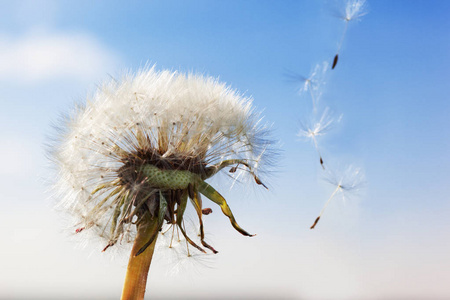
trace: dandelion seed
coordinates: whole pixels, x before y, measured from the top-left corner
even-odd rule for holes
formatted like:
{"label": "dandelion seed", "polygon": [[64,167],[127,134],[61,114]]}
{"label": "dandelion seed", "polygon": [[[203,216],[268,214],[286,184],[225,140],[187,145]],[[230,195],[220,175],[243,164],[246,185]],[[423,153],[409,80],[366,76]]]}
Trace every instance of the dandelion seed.
{"label": "dandelion seed", "polygon": [[337,64],[338,60],[338,55],[340,54],[337,53],[334,58],[332,65],[332,69],[334,69]]}
{"label": "dandelion seed", "polygon": [[188,256],[192,256],[188,247],[193,247],[202,252],[207,252],[188,236],[183,218],[189,198],[198,215],[201,246],[217,254],[215,249],[205,242],[202,216],[213,212],[208,208],[203,209],[201,194],[218,205],[236,230],[246,236],[253,236],[238,225],[226,201],[220,193],[205,181],[217,174],[224,168],[237,166],[258,184],[265,186],[259,178],[263,163],[270,153],[272,143],[266,139],[267,130],[259,123],[260,119],[251,107],[251,99],[243,97],[213,78],[182,74],[166,71],[158,72],[152,69],[125,76],[122,81],[112,81],[101,86],[85,106],[80,106],[67,118],[51,154],[58,171],[55,187],[57,197],[62,199],[61,204],[78,218],[77,232],[96,231],[99,236],[106,238],[105,251],[121,242],[134,241],[126,276],[122,299],[143,299],[148,271],[157,239],[165,222],[172,226],[171,247],[174,237],[174,229],[181,232],[186,242]]}
{"label": "dandelion seed", "polygon": [[309,76],[307,77],[297,74],[293,72],[287,72],[285,75],[289,80],[297,84],[299,84],[298,93],[301,94],[309,91],[312,100],[313,110],[315,111],[321,96],[323,87],[325,84],[325,75],[328,68],[328,62],[322,62],[321,64],[317,64],[313,69]]}
{"label": "dandelion seed", "polygon": [[345,203],[345,195],[349,193],[355,193],[363,185],[364,181],[364,176],[360,169],[349,166],[342,174],[338,175],[334,173],[329,171],[325,180],[331,184],[336,187],[336,188],[330,196],[326,202],[319,215],[315,220],[313,224],[309,229],[314,229],[329,204],[336,196],[340,194]]}
{"label": "dandelion seed", "polygon": [[324,163],[318,144],[317,138],[326,134],[330,130],[331,130],[335,123],[340,121],[341,117],[337,119],[333,118],[328,107],[324,109],[324,110],[319,119],[317,119],[317,115],[313,115],[313,118],[305,122],[302,122],[298,134],[298,136],[307,138],[312,140],[319,157],[319,162],[323,169],[325,169]]}
{"label": "dandelion seed", "polygon": [[368,12],[365,11],[365,6],[366,0],[347,0],[344,11],[339,14],[339,18],[345,21],[345,25],[343,33],[339,45],[338,43],[338,48],[332,64],[332,69],[334,69],[338,61],[338,57],[345,38],[348,27],[349,21],[357,20]]}
{"label": "dandelion seed", "polygon": [[345,15],[344,19],[347,23],[353,20],[357,20],[361,17],[368,13],[365,10],[366,0],[348,0],[345,7]]}
{"label": "dandelion seed", "polygon": [[213,212],[211,208],[204,208],[206,209],[202,209],[202,214],[204,215],[208,215],[212,213]]}

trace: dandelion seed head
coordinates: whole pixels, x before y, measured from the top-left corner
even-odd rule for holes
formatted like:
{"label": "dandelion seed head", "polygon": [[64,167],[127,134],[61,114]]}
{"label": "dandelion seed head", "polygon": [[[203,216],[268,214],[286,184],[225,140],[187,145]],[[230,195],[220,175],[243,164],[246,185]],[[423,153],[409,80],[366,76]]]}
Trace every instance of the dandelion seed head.
{"label": "dandelion seed head", "polygon": [[348,22],[354,20],[356,20],[363,16],[368,12],[365,11],[366,1],[364,0],[348,0],[345,7],[345,15],[344,20]]}
{"label": "dandelion seed head", "polygon": [[[267,139],[267,127],[260,122],[261,118],[252,108],[252,99],[244,96],[214,78],[168,71],[156,71],[154,67],[135,73],[129,73],[120,80],[111,80],[99,86],[98,90],[88,98],[84,105],[77,104],[67,116],[59,129],[57,141],[52,147],[50,155],[56,170],[54,188],[56,197],[61,199],[59,206],[70,211],[77,219],[77,228],[93,231],[108,242],[104,250],[111,246],[131,242],[136,232],[135,220],[146,211],[155,219],[160,214],[167,223],[180,226],[176,220],[183,215],[176,212],[183,200],[203,193],[226,206],[226,200],[213,193],[214,189],[203,181],[230,165],[239,165],[243,171],[238,174],[254,179],[257,183],[271,150],[271,141]],[[248,234],[237,225],[230,212],[226,212],[235,228],[243,234]]]}
{"label": "dandelion seed head", "polygon": [[346,202],[346,196],[350,193],[355,194],[364,183],[364,176],[361,170],[350,165],[340,173],[331,170],[327,167],[326,173],[325,180],[334,186],[335,188],[326,202],[310,229],[314,229],[318,223],[325,211],[328,206],[333,199],[339,195],[341,196],[343,201]]}
{"label": "dandelion seed head", "polygon": [[324,135],[332,129],[335,123],[339,122],[341,120],[341,116],[335,118],[328,107],[326,107],[321,114],[313,114],[310,118],[305,120],[300,123],[300,127],[299,131],[297,135],[301,137],[312,138]]}
{"label": "dandelion seed head", "polygon": [[308,92],[312,93],[313,97],[318,101],[322,93],[323,86],[325,85],[325,76],[328,69],[328,62],[324,61],[324,62],[318,64],[314,66],[310,73],[307,77],[291,72],[286,73],[285,76],[291,81],[298,85],[298,93],[301,94]]}
{"label": "dandelion seed head", "polygon": [[337,188],[341,191],[342,195],[350,193],[355,194],[364,186],[365,182],[365,177],[364,173],[361,168],[358,168],[351,165],[345,168],[341,171],[331,170],[327,170],[324,178],[327,182],[331,184]]}

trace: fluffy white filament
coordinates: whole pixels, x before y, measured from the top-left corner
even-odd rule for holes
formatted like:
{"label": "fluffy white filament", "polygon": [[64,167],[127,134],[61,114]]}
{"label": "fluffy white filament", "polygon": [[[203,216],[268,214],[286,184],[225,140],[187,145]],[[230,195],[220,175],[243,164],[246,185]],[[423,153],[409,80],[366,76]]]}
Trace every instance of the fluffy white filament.
{"label": "fluffy white filament", "polygon": [[[118,81],[112,80],[100,86],[95,94],[87,100],[86,104],[75,108],[65,119],[56,142],[51,151],[51,157],[56,166],[57,172],[54,187],[63,207],[68,209],[76,215],[80,226],[94,227],[101,236],[109,235],[109,229],[114,207],[105,207],[94,215],[90,214],[94,207],[106,196],[93,197],[92,193],[99,185],[113,182],[117,177],[117,171],[121,166],[120,158],[123,151],[131,152],[136,149],[136,131],[144,132],[149,140],[148,145],[163,145],[164,153],[158,153],[163,157],[176,156],[188,159],[197,158],[209,166],[217,164],[228,159],[240,159],[246,162],[254,174],[258,173],[266,155],[265,128],[259,124],[260,119],[252,110],[250,98],[243,97],[236,92],[214,78],[191,74],[187,75],[169,71],[157,71],[153,68],[130,74]],[[134,227],[129,226],[126,230],[120,242],[128,241],[134,233]],[[141,188],[137,182],[136,189]]]}

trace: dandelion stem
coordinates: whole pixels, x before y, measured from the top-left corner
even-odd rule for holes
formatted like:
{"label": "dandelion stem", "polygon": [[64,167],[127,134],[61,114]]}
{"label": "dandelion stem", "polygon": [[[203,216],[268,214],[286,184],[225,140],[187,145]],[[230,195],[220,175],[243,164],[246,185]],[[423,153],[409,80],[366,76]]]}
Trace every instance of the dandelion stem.
{"label": "dandelion stem", "polygon": [[148,212],[145,212],[139,219],[137,223],[137,233],[130,256],[121,299],[124,300],[142,300],[144,297],[146,286],[147,278],[156,242],[156,237],[148,248],[144,252],[136,256],[139,250],[147,243],[149,238],[154,232],[158,230],[158,218],[152,218]]}
{"label": "dandelion stem", "polygon": [[324,212],[326,208],[329,204],[332,199],[333,199],[335,195],[341,188],[341,187],[339,184],[337,187],[331,195],[325,204],[321,211],[319,215],[316,219],[314,223],[310,228],[310,229],[314,229],[314,228],[318,222]]}
{"label": "dandelion stem", "polygon": [[313,111],[316,112],[316,97],[314,96],[313,87],[311,83],[311,80],[309,79],[307,80],[308,88],[310,92],[311,100],[312,98]]}

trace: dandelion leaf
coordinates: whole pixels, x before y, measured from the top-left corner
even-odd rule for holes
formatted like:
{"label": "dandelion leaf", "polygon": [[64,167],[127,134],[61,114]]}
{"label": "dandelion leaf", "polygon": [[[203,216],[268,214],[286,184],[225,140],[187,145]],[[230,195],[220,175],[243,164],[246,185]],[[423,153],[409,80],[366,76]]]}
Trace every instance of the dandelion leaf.
{"label": "dandelion leaf", "polygon": [[203,179],[207,179],[211,177],[217,173],[222,169],[231,165],[237,164],[233,167],[229,170],[230,173],[234,173],[237,171],[239,164],[241,164],[245,166],[249,169],[250,174],[252,174],[256,183],[263,186],[267,189],[269,188],[254,174],[254,173],[251,167],[245,160],[237,159],[232,159],[228,160],[223,161],[219,164],[209,167],[206,169],[206,173]]}
{"label": "dandelion leaf", "polygon": [[255,236],[251,234],[250,234],[239,226],[236,221],[226,201],[223,196],[218,193],[214,188],[207,183],[203,181],[199,181],[198,186],[199,192],[206,196],[208,198],[212,201],[217,204],[221,207],[223,213],[229,218],[231,223],[234,228],[242,234],[246,236]]}
{"label": "dandelion leaf", "polygon": [[180,202],[180,204],[177,209],[177,215],[176,222],[178,227],[188,242],[194,247],[204,253],[206,253],[206,251],[192,241],[187,235],[182,225],[183,217],[187,204],[188,193],[184,192],[181,197]]}
{"label": "dandelion leaf", "polygon": [[204,228],[202,218],[203,213],[202,210],[202,203],[200,195],[196,190],[195,186],[189,185],[189,189],[193,191],[188,194],[193,194],[192,198],[190,197],[192,203],[197,213],[199,219],[200,227],[200,234],[201,242],[203,246],[209,249],[214,253],[219,253],[214,248],[204,241]]}

